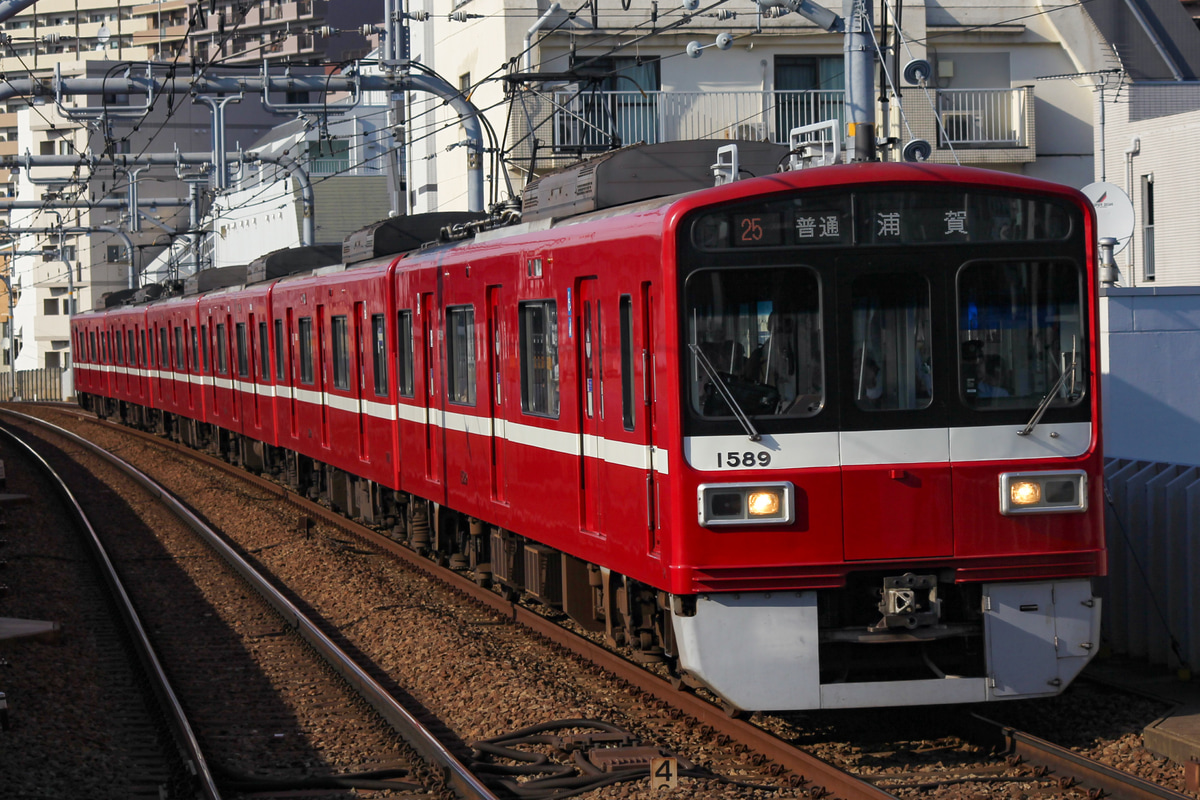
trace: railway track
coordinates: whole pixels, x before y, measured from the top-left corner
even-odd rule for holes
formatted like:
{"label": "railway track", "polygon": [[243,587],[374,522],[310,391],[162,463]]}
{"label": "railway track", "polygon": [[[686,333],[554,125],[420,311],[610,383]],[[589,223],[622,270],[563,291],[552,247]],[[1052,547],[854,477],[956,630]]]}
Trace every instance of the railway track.
{"label": "railway track", "polygon": [[[1185,797],[1110,770],[1090,766],[1083,757],[1065,758],[1039,755],[1033,739],[1009,728],[1008,738],[997,747],[995,734],[979,738],[990,740],[995,754],[989,766],[964,768],[956,775],[952,769],[909,770],[894,790],[896,772],[886,777],[864,773],[865,781],[792,745],[753,721],[729,718],[722,709],[697,695],[681,692],[663,679],[588,640],[568,632],[538,610],[509,601],[475,584],[469,577],[441,568],[388,538],[353,523],[278,486],[229,467],[225,463],[187,450],[183,451],[254,484],[261,491],[293,504],[302,518],[301,527],[312,524],[305,520],[318,520],[357,541],[386,552],[429,574],[498,614],[526,626],[580,660],[599,665],[633,688],[637,703],[661,709],[673,717],[694,720],[703,736],[741,756],[749,765],[777,777],[776,785],[789,786],[794,796],[889,797],[936,787],[960,787],[973,781],[980,786],[1026,783],[1040,792],[1066,797],[1098,797],[1100,791],[1116,797]],[[172,446],[160,438],[142,435],[160,445]],[[115,428],[125,434],[134,434],[129,429]],[[873,787],[872,781],[888,788]],[[88,415],[71,414],[90,420]]]}
{"label": "railway track", "polygon": [[[373,790],[388,796],[438,796],[493,800],[496,796],[464,766],[454,753],[330,636],[197,515],[135,467],[65,430],[55,429],[52,434],[84,447],[129,478],[175,518],[169,521],[156,509],[153,538],[135,524],[113,539],[110,520],[107,552],[99,534],[92,533],[99,560],[107,565],[106,578],[130,623],[162,707],[203,797],[221,797],[221,791],[262,793]],[[370,767],[338,760],[335,743],[376,760]],[[146,503],[146,498],[125,497],[128,503]],[[82,519],[81,504],[71,500]]]}

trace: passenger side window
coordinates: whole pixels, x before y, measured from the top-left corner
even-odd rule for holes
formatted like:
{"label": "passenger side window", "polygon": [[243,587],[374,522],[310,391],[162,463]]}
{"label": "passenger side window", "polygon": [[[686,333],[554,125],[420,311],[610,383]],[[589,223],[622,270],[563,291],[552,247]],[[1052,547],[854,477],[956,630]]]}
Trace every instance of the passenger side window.
{"label": "passenger side window", "polygon": [[299,353],[300,365],[300,382],[311,386],[314,382],[312,335],[312,317],[301,317],[298,322]]}
{"label": "passenger side window", "polygon": [[333,374],[333,380],[335,388],[343,390],[348,390],[350,386],[349,375],[349,354],[347,316],[343,315],[336,315],[331,318],[332,342],[333,350],[332,354]]}
{"label": "passenger side window", "polygon": [[622,392],[622,411],[623,425],[626,430],[634,430],[635,425],[634,410],[633,347],[632,308],[631,295],[621,295],[619,300],[620,348]]}
{"label": "passenger side window", "polygon": [[226,327],[224,323],[218,323],[216,327],[216,355],[217,369],[218,373],[223,375],[228,374],[227,353],[227,338]]}
{"label": "passenger side window", "polygon": [[397,369],[398,387],[400,396],[411,398],[415,395],[414,380],[414,348],[411,310],[403,310],[398,312],[397,327]]}
{"label": "passenger side window", "polygon": [[263,321],[258,323],[259,335],[259,365],[260,377],[263,382],[268,382],[270,379],[269,334],[267,322]]}
{"label": "passenger side window", "polygon": [[474,311],[472,306],[463,306],[447,308],[449,370],[448,374],[449,402],[474,405],[476,400],[475,370],[476,364]]}
{"label": "passenger side window", "polygon": [[556,302],[552,300],[525,302],[519,305],[521,392],[522,408],[525,413],[556,418],[559,414],[559,379],[557,319]]}
{"label": "passenger side window", "polygon": [[385,318],[383,314],[374,314],[372,318],[372,337],[373,359],[374,389],[376,396],[388,396],[388,384],[386,344]]}
{"label": "passenger side window", "polygon": [[247,329],[246,323],[240,322],[236,324],[237,367],[239,377],[249,377]]}
{"label": "passenger side window", "polygon": [[285,354],[287,351],[287,343],[284,333],[284,323],[283,319],[277,319],[274,321],[275,343],[276,348],[275,355],[275,367],[276,381],[282,383],[286,382]]}

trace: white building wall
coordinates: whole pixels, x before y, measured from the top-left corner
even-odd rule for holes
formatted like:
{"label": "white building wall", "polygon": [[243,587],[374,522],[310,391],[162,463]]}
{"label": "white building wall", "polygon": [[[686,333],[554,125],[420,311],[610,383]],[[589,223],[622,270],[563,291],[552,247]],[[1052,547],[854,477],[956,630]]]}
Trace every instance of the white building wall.
{"label": "white building wall", "polygon": [[[1134,220],[1132,242],[1117,256],[1118,280],[1102,297],[1105,451],[1108,456],[1200,466],[1200,401],[1196,400],[1200,376],[1200,254],[1195,246],[1194,188],[1200,184],[1200,161],[1189,155],[1189,145],[1200,133],[1200,84],[1126,87],[1105,109],[1105,169],[1107,181],[1125,189],[1133,202]],[[1154,279],[1146,279],[1145,209],[1142,176],[1152,176],[1154,201]],[[1096,125],[1096,148],[1100,151],[1100,128]]]}
{"label": "white building wall", "polygon": [[[1151,176],[1154,184],[1154,286],[1200,286],[1200,251],[1195,247],[1195,215],[1184,210],[1194,208],[1197,187],[1200,183],[1200,161],[1191,155],[1191,145],[1200,134],[1200,84],[1182,84],[1173,86],[1127,87],[1116,101],[1106,106],[1105,145],[1108,181],[1124,188],[1133,203],[1135,217],[1134,234],[1130,246],[1117,256],[1121,286],[1146,286],[1146,248],[1143,233],[1145,196],[1142,187],[1142,176]],[[1096,136],[1098,153],[1100,131],[1097,125]]]}
{"label": "white building wall", "polygon": [[[1101,45],[1095,27],[1078,8],[1050,15],[1034,0],[999,7],[975,0],[963,0],[950,4],[907,3],[904,12],[905,43],[900,67],[915,58],[928,58],[935,63],[943,52],[958,61],[960,81],[936,75],[933,88],[1017,88],[1034,85],[1038,159],[1032,163],[995,163],[994,167],[1081,187],[1093,179],[1092,135],[1093,91],[1086,81],[1038,79],[1109,67],[1112,54]],[[798,15],[759,19],[752,3],[730,4],[734,19],[718,19],[715,14],[694,16],[686,25],[671,29],[683,14],[682,7],[633,0],[627,12],[614,0],[601,0],[596,31],[588,7],[568,21],[565,9],[554,13],[533,37],[532,68],[533,72],[566,72],[573,54],[580,60],[596,55],[659,57],[663,92],[772,92],[776,59],[784,54],[842,57],[843,36],[826,32]],[[423,0],[433,17],[425,23],[413,23],[413,55],[455,85],[468,73],[474,88],[471,98],[502,136],[508,122],[500,71],[526,72],[523,40],[532,24],[550,7],[548,0]],[[451,148],[463,139],[452,112],[438,101],[416,100],[410,127],[416,143],[410,153],[410,194],[416,201],[414,211],[464,210],[466,194],[464,151]],[[690,41],[708,46],[720,32],[730,32],[735,40],[729,51],[707,46],[699,59],[684,54]],[[901,86],[906,106],[924,108],[932,100],[918,87]],[[899,114],[895,114],[888,134],[905,143],[910,138]],[[446,19],[452,10],[481,16],[463,23]],[[731,135],[727,126],[704,134],[718,139]],[[548,144],[553,134],[544,129],[538,137]],[[771,97],[764,94],[765,113],[770,114]],[[1063,44],[1064,32],[1081,41]],[[518,192],[524,175],[514,172]],[[840,14],[841,3],[824,4]],[[652,26],[649,21],[654,8],[659,16]]]}

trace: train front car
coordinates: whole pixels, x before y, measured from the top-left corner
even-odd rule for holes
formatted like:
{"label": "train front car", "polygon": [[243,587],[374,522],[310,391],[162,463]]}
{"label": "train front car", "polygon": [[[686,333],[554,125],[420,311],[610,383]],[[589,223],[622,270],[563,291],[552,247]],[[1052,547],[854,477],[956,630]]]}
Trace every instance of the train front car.
{"label": "train front car", "polygon": [[1089,580],[1105,573],[1100,454],[1094,217],[1083,195],[1063,187],[992,172],[918,165],[868,164],[824,168],[738,183],[683,199],[673,210],[676,350],[681,452],[671,454],[672,512],[679,522],[666,546],[671,569],[672,621],[680,670],[742,709],[806,709],[972,702],[1055,695],[1073,679],[1097,650],[1100,610]]}

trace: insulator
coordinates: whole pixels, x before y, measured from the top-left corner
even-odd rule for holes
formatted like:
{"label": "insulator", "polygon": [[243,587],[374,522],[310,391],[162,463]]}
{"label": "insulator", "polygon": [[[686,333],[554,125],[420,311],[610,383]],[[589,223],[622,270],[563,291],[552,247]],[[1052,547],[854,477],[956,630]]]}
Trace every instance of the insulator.
{"label": "insulator", "polygon": [[405,16],[409,19],[422,22],[427,21],[431,15],[429,11],[425,10],[420,10],[418,11],[408,12]]}

